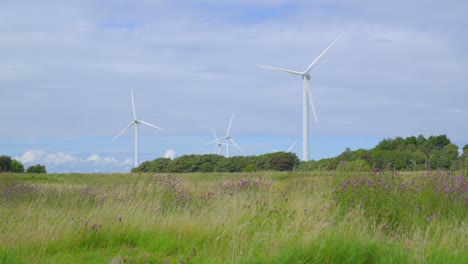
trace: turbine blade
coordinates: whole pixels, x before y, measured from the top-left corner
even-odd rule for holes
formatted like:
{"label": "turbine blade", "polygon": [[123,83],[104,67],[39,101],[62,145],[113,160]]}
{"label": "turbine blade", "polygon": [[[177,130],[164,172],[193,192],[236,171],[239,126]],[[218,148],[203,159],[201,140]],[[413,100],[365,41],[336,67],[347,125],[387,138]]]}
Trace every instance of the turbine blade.
{"label": "turbine blade", "polygon": [[112,141],[113,142],[119,137],[125,133],[135,122],[133,120],[129,125],[122,130]]}
{"label": "turbine blade", "polygon": [[245,152],[241,149],[243,148],[240,148],[240,147],[232,138],[228,140],[235,146],[243,153]]}
{"label": "turbine blade", "polygon": [[297,139],[288,149],[287,152],[290,152],[294,146],[298,143]]}
{"label": "turbine blade", "polygon": [[306,79],[304,79],[304,85],[307,92],[309,98],[309,102],[311,106],[314,117],[314,120],[317,125],[317,123],[318,121],[315,106],[314,101],[310,87],[310,84],[308,80]]}
{"label": "turbine blade", "polygon": [[232,114],[228,128],[226,136],[226,138],[229,136],[232,123],[233,119],[233,116],[235,115]]}
{"label": "turbine blade", "polygon": [[260,67],[264,68],[278,71],[283,72],[284,72],[295,75],[302,75],[302,73],[300,72],[290,70],[286,69],[279,68],[270,66],[262,65],[257,64],[258,67]]}
{"label": "turbine blade", "polygon": [[212,131],[216,140],[218,140],[218,138],[215,132],[214,128],[212,128]]}
{"label": "turbine blade", "polygon": [[166,131],[165,130],[154,125],[149,123],[142,120],[138,120],[138,122],[139,122],[146,125],[162,131]]}
{"label": "turbine blade", "polygon": [[316,65],[319,61],[328,51],[340,38],[339,36],[337,39],[336,39],[324,50],[322,52],[309,66],[304,73],[308,73],[310,71],[312,67]]}
{"label": "turbine blade", "polygon": [[132,105],[133,115],[135,121],[137,119],[136,114],[135,108],[134,97],[133,89],[131,89],[131,93]]}
{"label": "turbine blade", "polygon": [[208,143],[209,146],[209,144],[218,143],[218,145],[220,141],[221,142],[223,140],[228,139],[225,137],[221,138],[219,138],[215,140]]}
{"label": "turbine blade", "polygon": [[216,140],[212,141],[206,144],[209,145],[210,145],[218,142],[219,141]]}

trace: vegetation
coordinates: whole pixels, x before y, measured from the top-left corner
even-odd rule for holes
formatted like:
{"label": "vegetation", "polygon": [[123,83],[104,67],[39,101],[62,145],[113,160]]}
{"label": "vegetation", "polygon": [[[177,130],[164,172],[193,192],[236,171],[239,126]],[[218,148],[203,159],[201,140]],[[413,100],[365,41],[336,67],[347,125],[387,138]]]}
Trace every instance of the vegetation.
{"label": "vegetation", "polygon": [[[441,171],[413,172],[398,172],[390,168],[374,172],[353,172],[354,167],[340,165],[340,172],[288,172],[157,174],[100,175],[17,174],[3,173],[0,178],[0,259],[2,263],[468,263],[468,205],[468,178],[459,173]],[[360,166],[364,164],[360,161],[354,164]]]}
{"label": "vegetation", "polygon": [[211,154],[205,155],[185,155],[172,160],[165,158],[159,158],[152,161],[143,162],[139,167],[133,169],[132,172],[144,172],[167,173],[181,173],[204,172],[241,172],[246,171],[251,172],[259,170],[291,171],[299,164],[299,160],[296,154],[289,152],[278,152],[274,153],[270,153],[258,156],[237,156],[229,158],[218,155]]}
{"label": "vegetation", "polygon": [[11,165],[12,161],[11,157],[2,155],[1,157],[0,155],[0,172],[10,172],[11,170]]}
{"label": "vegetation", "polygon": [[[416,137],[408,137],[404,139],[400,137],[393,139],[383,139],[377,146],[370,150],[360,149],[353,151],[348,148],[341,154],[333,158],[323,159],[319,161],[302,162],[296,169],[301,171],[320,170],[334,170],[339,169],[344,166],[361,167],[361,171],[368,171],[369,168],[377,170],[390,169],[410,171],[439,170],[437,169],[450,170],[464,170],[468,169],[467,156],[468,158],[468,144],[463,149],[463,154],[459,156],[459,151],[457,146],[450,142],[446,135],[432,136],[426,139],[423,135]],[[365,161],[367,165],[362,162]]]}
{"label": "vegetation", "polygon": [[344,171],[364,171],[390,169],[410,171],[433,170],[441,169],[448,170],[468,170],[468,144],[463,147],[463,152],[460,156],[458,148],[445,135],[425,137],[421,135],[417,137],[413,136],[405,138],[385,139],[371,150],[360,149],[353,151],[348,148],[341,154],[336,157],[324,159],[318,161],[300,162],[298,158],[294,153],[286,152],[271,153],[258,156],[240,156],[228,158],[214,154],[206,155],[185,155],[172,160],[165,158],[160,158],[142,163],[139,167],[135,168],[131,172],[179,173],[206,172],[247,172],[271,170],[284,171],[329,171],[333,170]]}
{"label": "vegetation", "polygon": [[38,165],[33,165],[27,168],[26,172],[29,173],[47,173],[46,171],[46,167],[44,165],[36,164]]}
{"label": "vegetation", "polygon": [[24,165],[20,162],[16,160],[12,160],[11,165],[11,172],[16,173],[23,173],[25,172]]}
{"label": "vegetation", "polygon": [[6,172],[23,173],[24,171],[24,165],[19,161],[13,159],[9,156],[4,155],[0,156],[0,172]]}

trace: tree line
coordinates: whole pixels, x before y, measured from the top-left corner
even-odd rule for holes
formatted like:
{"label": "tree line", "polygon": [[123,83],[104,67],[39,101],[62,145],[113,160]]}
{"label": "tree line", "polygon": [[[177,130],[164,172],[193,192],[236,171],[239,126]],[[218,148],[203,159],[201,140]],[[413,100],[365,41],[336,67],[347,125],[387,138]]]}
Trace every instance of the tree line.
{"label": "tree line", "polygon": [[399,137],[392,139],[385,139],[381,141],[373,148],[369,150],[359,149],[354,151],[347,149],[342,153],[336,157],[315,161],[303,162],[296,168],[299,170],[318,170],[322,169],[327,170],[360,170],[362,171],[375,169],[380,170],[388,169],[401,170],[435,170],[439,169],[450,170],[466,170],[468,167],[468,144],[464,146],[462,154],[460,156],[458,146],[452,143],[446,135],[430,136],[429,138],[419,135],[418,137],[412,136],[405,138]]}
{"label": "tree line", "polygon": [[11,158],[10,156],[3,155],[1,156],[0,157],[0,173],[3,172],[22,173],[26,172],[27,173],[47,173],[46,168],[44,165],[39,164],[30,166],[25,170],[24,166],[21,162]]}
{"label": "tree line", "polygon": [[[445,135],[431,136],[427,138],[420,135],[405,138],[399,137],[392,139],[385,139],[381,141],[373,148],[368,150],[364,149],[352,150],[348,148],[342,153],[335,157],[323,159],[316,161],[300,162],[296,154],[289,152],[278,152],[265,154],[257,156],[238,156],[227,158],[223,156],[213,154],[199,155],[185,155],[172,160],[168,158],[158,158],[154,160],[144,162],[139,166],[133,169],[132,172],[177,173],[206,172],[251,172],[261,170],[290,171],[338,170],[351,171],[364,171],[392,169],[397,170],[435,170],[439,169],[450,170],[468,170],[468,143],[463,147],[460,155],[458,147]],[[29,173],[46,173],[46,166],[39,164],[31,166],[25,170],[24,165],[19,161],[15,160],[8,156],[0,156],[0,172]]]}
{"label": "tree line", "polygon": [[252,172],[260,170],[292,171],[299,163],[299,159],[296,154],[289,152],[277,152],[275,153],[270,153],[258,156],[236,156],[228,158],[216,154],[196,155],[185,155],[172,160],[168,158],[158,158],[152,161],[143,162],[139,167],[132,169],[132,172],[176,173],[207,172]]}
{"label": "tree line", "polygon": [[434,170],[438,169],[453,170],[468,170],[468,144],[463,147],[463,154],[459,154],[458,147],[450,141],[446,135],[431,136],[427,138],[420,135],[405,138],[399,137],[392,139],[385,139],[381,141],[373,148],[368,150],[364,149],[353,150],[347,149],[336,157],[323,159],[316,161],[300,162],[296,154],[289,152],[282,152],[270,153],[258,156],[237,156],[229,158],[215,154],[199,155],[185,155],[172,160],[168,158],[158,158],[152,161],[143,162],[139,167],[133,169],[132,172],[177,173],[204,172],[236,172],[266,170],[291,171],[335,170],[360,171],[383,170],[387,169],[400,170]]}

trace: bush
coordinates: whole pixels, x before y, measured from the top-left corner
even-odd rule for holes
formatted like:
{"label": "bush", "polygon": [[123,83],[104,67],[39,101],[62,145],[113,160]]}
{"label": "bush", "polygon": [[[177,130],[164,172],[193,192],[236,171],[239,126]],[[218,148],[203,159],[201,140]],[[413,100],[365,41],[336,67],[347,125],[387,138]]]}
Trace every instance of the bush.
{"label": "bush", "polygon": [[364,160],[360,159],[357,160],[349,162],[340,162],[337,168],[337,171],[354,172],[368,172],[372,170],[370,165]]}
{"label": "bush", "polygon": [[18,173],[24,173],[25,169],[24,170],[24,165],[20,162],[16,160],[12,160],[11,167],[11,172]]}
{"label": "bush", "polygon": [[252,164],[248,165],[248,166],[244,168],[244,172],[256,172],[257,170],[257,166],[253,164]]}
{"label": "bush", "polygon": [[46,171],[46,167],[44,165],[36,164],[38,165],[34,165],[27,168],[26,172],[29,173],[47,173]]}

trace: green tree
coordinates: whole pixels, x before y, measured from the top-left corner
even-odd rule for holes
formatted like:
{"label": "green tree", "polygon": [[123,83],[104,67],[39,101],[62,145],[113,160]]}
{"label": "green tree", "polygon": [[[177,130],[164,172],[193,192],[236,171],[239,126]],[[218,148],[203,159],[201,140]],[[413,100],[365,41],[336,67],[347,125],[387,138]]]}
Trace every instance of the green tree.
{"label": "green tree", "polygon": [[463,148],[463,152],[460,158],[460,167],[464,172],[465,176],[467,176],[468,164],[468,144],[466,144]]}
{"label": "green tree", "polygon": [[425,163],[427,159],[427,156],[420,150],[416,150],[416,151],[411,153],[410,158],[411,165],[411,169],[416,170],[424,170],[425,168]]}
{"label": "green tree", "polygon": [[289,152],[275,152],[277,153],[272,153],[269,155],[271,159],[271,165],[270,169],[272,170],[285,171],[292,171],[299,163],[299,159],[295,153]]}
{"label": "green tree", "polygon": [[415,144],[419,147],[425,144],[427,140],[423,135],[419,135],[417,138],[417,143]]}
{"label": "green tree", "polygon": [[47,173],[46,171],[46,167],[44,165],[38,164],[37,165],[33,165],[28,167],[26,171],[26,173]]}
{"label": "green tree", "polygon": [[0,172],[10,172],[11,170],[11,168],[12,160],[10,156],[1,155],[3,156],[0,156]]}
{"label": "green tree", "polygon": [[24,166],[20,161],[14,160],[12,160],[11,167],[11,172],[18,173],[24,173],[25,169],[24,170]]}
{"label": "green tree", "polygon": [[450,144],[445,145],[442,150],[440,154],[440,157],[437,166],[439,168],[450,169],[452,166],[457,160],[459,155],[458,148],[457,146],[452,143],[448,143]]}
{"label": "green tree", "polygon": [[442,150],[445,146],[451,143],[449,139],[448,139],[446,135],[440,135],[438,136],[430,136],[428,140],[431,144],[433,149],[435,148],[436,149]]}
{"label": "green tree", "polygon": [[468,158],[468,144],[466,144],[462,149],[463,151],[461,155],[461,159]]}
{"label": "green tree", "polygon": [[413,145],[417,146],[418,144],[418,139],[414,136],[409,136],[411,137],[407,137],[405,140],[405,144],[408,145]]}

